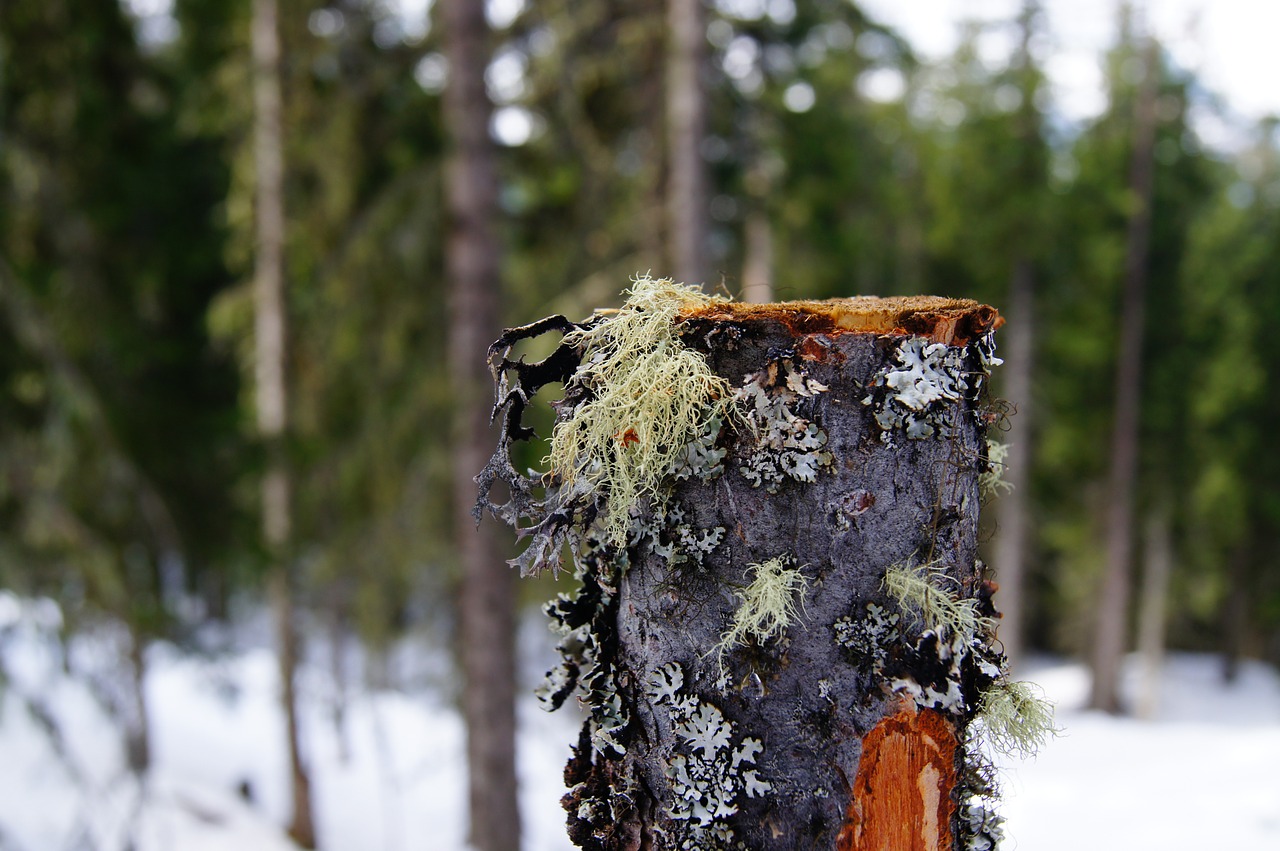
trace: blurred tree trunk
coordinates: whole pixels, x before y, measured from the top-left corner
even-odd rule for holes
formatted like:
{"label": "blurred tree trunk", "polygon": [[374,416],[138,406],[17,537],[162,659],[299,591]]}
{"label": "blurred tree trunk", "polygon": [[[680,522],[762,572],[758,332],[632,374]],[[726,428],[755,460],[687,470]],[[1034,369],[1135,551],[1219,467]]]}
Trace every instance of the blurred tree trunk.
{"label": "blurred tree trunk", "polygon": [[1137,95],[1129,187],[1133,207],[1128,226],[1119,345],[1115,383],[1115,399],[1110,468],[1106,500],[1107,515],[1105,572],[1098,601],[1091,659],[1092,686],[1089,707],[1113,713],[1121,711],[1119,679],[1127,641],[1135,491],[1138,468],[1138,448],[1145,299],[1153,191],[1159,46],[1150,36],[1143,54],[1143,78]]}
{"label": "blurred tree trunk", "polygon": [[670,169],[667,190],[667,230],[673,274],[677,281],[693,284],[706,282],[708,273],[708,180],[701,150],[707,128],[707,97],[701,75],[706,55],[706,24],[703,0],[668,0],[669,52],[667,67],[667,119]]}
{"label": "blurred tree trunk", "polygon": [[1169,509],[1163,502],[1148,513],[1144,550],[1144,565],[1142,593],[1139,617],[1139,650],[1142,661],[1143,679],[1138,708],[1139,717],[1150,720],[1155,718],[1159,709],[1162,673],[1165,654],[1165,638],[1167,615],[1168,587],[1173,565],[1173,557]]}
{"label": "blurred tree trunk", "polygon": [[742,301],[749,303],[768,303],[774,300],[774,291],[772,275],[773,263],[772,247],[773,233],[767,210],[757,206],[748,214],[744,229],[744,251]]}
{"label": "blurred tree trunk", "polygon": [[152,754],[148,707],[146,699],[145,682],[146,671],[145,664],[146,638],[134,623],[129,625],[129,703],[124,713],[125,743],[127,766],[135,775],[142,776],[148,771],[151,765]]}
{"label": "blurred tree trunk", "polygon": [[459,649],[464,678],[463,711],[466,725],[471,845],[480,851],[514,851],[521,846],[515,770],[514,576],[498,551],[493,533],[479,529],[465,508],[474,502],[476,489],[473,478],[485,465],[492,442],[488,425],[490,401],[486,354],[489,341],[496,336],[500,246],[495,225],[498,213],[495,150],[488,130],[492,108],[484,84],[489,55],[484,4],[466,0],[442,0],[441,9],[450,76],[444,95],[445,120],[452,141],[446,166],[446,188],[450,227],[445,253],[450,296],[449,366],[454,404],[454,474],[455,536],[462,567]]}
{"label": "blurred tree trunk", "polygon": [[262,484],[262,525],[264,541],[270,561],[269,593],[278,631],[279,663],[289,760],[292,809],[288,831],[291,838],[306,849],[316,847],[309,775],[300,751],[296,681],[298,649],[290,566],[291,486],[284,448],[287,432],[287,326],[284,273],[285,216],[281,78],[280,73],[281,51],[276,0],[254,0],[252,10],[252,48],[254,72],[254,149],[256,178],[255,335],[255,377],[257,426],[268,453]]}
{"label": "blurred tree trunk", "polygon": [[1009,354],[1003,368],[1004,394],[1017,408],[1004,437],[1007,443],[1003,480],[1010,488],[996,502],[997,536],[993,556],[993,569],[1000,586],[999,601],[1003,615],[999,629],[999,636],[1010,665],[1017,666],[1022,660],[1025,637],[1025,579],[1029,536],[1028,529],[1030,485],[1032,406],[1032,384],[1034,349],[1034,271],[1027,257],[1020,257],[1014,264],[1009,297],[1010,324],[1004,332],[1005,346]]}
{"label": "blurred tree trunk", "polygon": [[1228,684],[1235,683],[1239,675],[1240,664],[1247,640],[1248,630],[1250,589],[1255,587],[1249,580],[1249,567],[1254,555],[1250,540],[1246,543],[1242,543],[1235,547],[1228,557],[1226,598],[1222,616],[1223,653],[1222,658],[1222,671],[1223,681]]}
{"label": "blurred tree trunk", "polygon": [[[1017,407],[1004,438],[1007,445],[1003,480],[1009,487],[996,503],[997,537],[993,554],[993,568],[1000,587],[999,606],[1003,613],[998,635],[1010,665],[1016,668],[1024,658],[1026,607],[1025,580],[1029,558],[1032,448],[1034,419],[1033,378],[1035,367],[1035,335],[1036,259],[1046,231],[1042,218],[1020,219],[1014,223],[1015,250],[1009,288],[1010,327],[1004,333],[1004,346],[1009,353],[1002,371],[1004,396]],[[1042,133],[1043,119],[1036,104],[1039,81],[1030,47],[1042,12],[1036,0],[1025,0],[1019,17],[1020,41],[1015,60],[1022,96],[1016,123],[1018,166],[1016,172],[1021,192],[1036,193],[1046,184],[1046,146]]]}

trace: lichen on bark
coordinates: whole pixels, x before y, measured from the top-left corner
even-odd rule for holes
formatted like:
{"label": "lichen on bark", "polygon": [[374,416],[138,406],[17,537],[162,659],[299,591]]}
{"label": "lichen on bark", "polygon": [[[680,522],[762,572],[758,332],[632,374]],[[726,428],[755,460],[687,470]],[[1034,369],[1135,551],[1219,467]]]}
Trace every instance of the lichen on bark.
{"label": "lichen on bark", "polygon": [[[491,349],[504,431],[499,449],[480,477],[480,504],[519,529],[526,548],[514,562],[527,574],[558,566],[567,552],[582,586],[546,607],[561,635],[562,661],[541,691],[550,709],[575,696],[589,714],[566,772],[569,836],[586,849],[831,848],[879,828],[850,820],[867,806],[854,807],[866,737],[888,719],[909,711],[927,720],[894,727],[906,754],[918,753],[911,737],[929,733],[943,757],[891,759],[883,764],[932,770],[951,759],[925,809],[936,822],[931,836],[953,848],[981,847],[998,833],[988,769],[976,755],[972,733],[988,692],[1017,709],[1022,692],[1008,690],[992,627],[995,612],[976,546],[981,477],[989,471],[984,402],[998,314],[978,304],[940,299],[861,299],[749,307],[693,295],[687,288],[640,279],[623,309],[574,324],[559,316],[507,332]],[[513,443],[534,437],[522,417],[535,392],[563,382],[556,428],[573,451],[553,448],[546,472],[516,473],[511,456]],[[560,332],[561,344],[546,360],[530,364],[509,355],[520,339]],[[893,593],[885,578],[911,564],[928,564],[911,593]],[[655,352],[664,365],[682,363],[669,380],[655,381]],[[489,491],[500,480],[510,489],[507,503],[491,503]],[[920,783],[877,769],[875,783]]]}

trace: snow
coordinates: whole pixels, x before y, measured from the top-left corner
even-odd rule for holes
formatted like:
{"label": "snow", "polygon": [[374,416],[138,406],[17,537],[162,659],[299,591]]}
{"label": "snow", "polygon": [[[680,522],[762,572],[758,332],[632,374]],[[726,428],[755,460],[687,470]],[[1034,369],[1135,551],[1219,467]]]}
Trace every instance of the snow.
{"label": "snow", "polygon": [[[1218,658],[1175,654],[1166,665],[1161,705],[1154,721],[1142,721],[1083,711],[1088,689],[1087,673],[1076,664],[1039,665],[1026,674],[1041,685],[1056,703],[1063,733],[1031,761],[1002,764],[1007,849],[1062,849],[1092,847],[1135,849],[1274,848],[1280,829],[1280,776],[1273,768],[1280,763],[1280,680],[1273,669],[1256,662],[1245,664],[1235,685],[1223,687]],[[1136,661],[1131,659],[1125,684],[1134,695],[1138,682]]]}
{"label": "snow", "polygon": [[[286,763],[274,657],[260,646],[220,657],[198,656],[161,643],[150,651],[146,693],[153,726],[154,768],[143,786],[125,771],[118,724],[107,711],[84,666],[102,663],[103,652],[61,652],[52,637],[60,625],[45,604],[0,594],[0,851],[86,848],[145,851],[234,849],[238,851],[293,850],[281,827],[287,816]],[[1074,663],[1041,659],[1024,673],[1057,702],[1061,735],[1030,760],[1001,762],[1007,851],[1080,849],[1274,848],[1280,818],[1280,677],[1266,665],[1246,662],[1235,685],[1222,686],[1215,657],[1174,654],[1166,667],[1159,713],[1150,722],[1083,711],[1088,676]],[[334,690],[321,664],[303,671],[301,731],[313,777],[320,842],[325,851],[464,851],[463,727],[443,688],[363,689],[348,696],[341,734],[334,718]],[[580,720],[570,708],[545,714],[526,687],[519,710],[521,799],[527,851],[569,851],[558,800],[563,793],[561,772]],[[551,638],[534,622],[522,637],[529,688],[547,665]],[[1131,695],[1138,684],[1135,666],[1126,682]]]}

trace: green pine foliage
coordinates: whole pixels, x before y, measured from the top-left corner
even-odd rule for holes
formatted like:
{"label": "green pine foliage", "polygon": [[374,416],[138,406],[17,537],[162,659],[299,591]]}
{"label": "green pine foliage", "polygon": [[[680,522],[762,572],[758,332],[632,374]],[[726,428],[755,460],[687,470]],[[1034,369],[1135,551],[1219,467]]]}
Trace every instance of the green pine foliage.
{"label": "green pine foliage", "polygon": [[[235,594],[257,595],[256,486],[265,450],[252,440],[252,136],[247,4],[177,1],[173,41],[143,44],[124,4],[9,0],[0,10],[0,585],[58,596],[70,610],[112,613],[157,634],[175,634],[174,591],[200,595],[216,615]],[[845,0],[798,0],[793,4],[711,4],[708,123],[716,292],[739,290],[748,216],[768,223],[779,298],[927,292],[1003,303],[1014,262],[1031,262],[1037,281],[1034,459],[1028,499],[1032,519],[1031,644],[1077,650],[1089,617],[1107,451],[1131,152],[1134,39],[1126,30],[1107,59],[1108,108],[1094,120],[1072,127],[1055,118],[1038,47],[1045,26],[1028,6],[1028,45],[995,62],[978,50],[983,31],[974,27],[953,58],[922,64],[900,38]],[[450,228],[441,207],[445,131],[439,107],[440,27],[407,39],[379,4],[283,0],[292,430],[286,449],[297,482],[296,537],[308,605],[383,646],[430,615],[447,614],[453,504],[442,255]],[[1280,151],[1273,122],[1239,155],[1204,151],[1189,115],[1200,84],[1166,56],[1162,59],[1142,407],[1139,509],[1170,500],[1177,557],[1170,640],[1186,647],[1222,647],[1221,613],[1234,587],[1252,590],[1242,604],[1246,645],[1265,649],[1280,627],[1278,457],[1268,439],[1280,415],[1278,368],[1266,344],[1280,308]],[[556,312],[577,318],[615,298],[615,282],[643,270],[664,276],[663,2],[531,2],[494,40],[497,107],[529,121],[530,139],[501,152],[506,323]],[[872,96],[873,79],[901,81],[901,97]]]}

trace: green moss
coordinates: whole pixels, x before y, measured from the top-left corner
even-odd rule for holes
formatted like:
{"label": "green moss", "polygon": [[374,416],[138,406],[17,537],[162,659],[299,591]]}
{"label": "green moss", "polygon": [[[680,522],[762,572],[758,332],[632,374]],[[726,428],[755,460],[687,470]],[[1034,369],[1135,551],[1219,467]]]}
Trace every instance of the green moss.
{"label": "green moss", "polygon": [[732,385],[712,372],[702,354],[684,345],[675,334],[675,320],[681,311],[720,300],[694,288],[644,276],[635,279],[623,308],[607,314],[588,329],[571,333],[564,341],[581,349],[583,362],[574,378],[590,393],[588,399],[574,408],[572,414],[555,426],[547,463],[551,472],[570,485],[582,480],[604,498],[599,522],[605,542],[619,547],[625,544],[633,509],[647,499],[659,497],[659,486],[688,444],[705,434],[713,418],[728,422],[735,417],[731,403]]}

